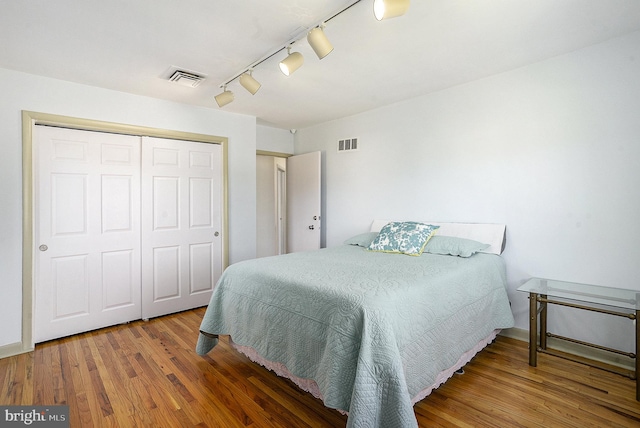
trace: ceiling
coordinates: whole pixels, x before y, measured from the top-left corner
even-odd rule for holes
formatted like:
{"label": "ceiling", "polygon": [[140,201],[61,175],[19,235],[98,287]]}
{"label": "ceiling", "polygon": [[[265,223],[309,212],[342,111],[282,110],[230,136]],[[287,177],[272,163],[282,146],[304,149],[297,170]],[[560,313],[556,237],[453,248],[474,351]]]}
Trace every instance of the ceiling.
{"label": "ceiling", "polygon": [[[261,59],[286,46],[288,42],[302,37],[292,48],[305,56],[304,66],[287,78],[280,71],[277,63],[287,55],[284,49],[255,67],[253,75],[263,86],[253,96],[234,80],[228,86],[236,99],[221,110],[258,117],[258,123],[286,129],[306,127],[493,75],[640,30],[640,0],[414,0],[405,16],[378,22],[373,15],[373,0],[362,0],[326,23],[325,33],[335,49],[321,61],[315,56],[304,36],[309,29],[355,2],[342,0],[107,0],[3,0],[0,18],[0,67],[94,86],[218,110],[214,96],[222,91],[219,86]],[[166,80],[173,67],[205,75],[207,79],[193,89]]]}

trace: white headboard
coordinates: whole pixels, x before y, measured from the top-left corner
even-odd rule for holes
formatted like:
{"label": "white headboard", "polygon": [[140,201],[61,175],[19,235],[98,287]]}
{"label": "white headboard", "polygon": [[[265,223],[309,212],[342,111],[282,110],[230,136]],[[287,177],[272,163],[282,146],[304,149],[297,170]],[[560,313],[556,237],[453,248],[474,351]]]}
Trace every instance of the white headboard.
{"label": "white headboard", "polygon": [[[475,240],[491,246],[481,252],[501,255],[506,243],[506,225],[502,224],[463,223],[452,223],[440,222],[420,221],[423,223],[441,226],[435,234],[442,236],[449,236]],[[370,232],[379,232],[382,227],[391,221],[387,220],[381,220],[377,219],[372,222]]]}

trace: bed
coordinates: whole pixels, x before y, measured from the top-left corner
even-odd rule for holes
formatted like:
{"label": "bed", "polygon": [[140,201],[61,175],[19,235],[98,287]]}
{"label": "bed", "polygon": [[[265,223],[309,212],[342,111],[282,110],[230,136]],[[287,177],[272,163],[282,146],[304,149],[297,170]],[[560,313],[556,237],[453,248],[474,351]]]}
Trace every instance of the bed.
{"label": "bed", "polygon": [[506,292],[505,264],[500,255],[504,247],[505,225],[418,222],[434,227],[424,246],[403,251],[389,251],[389,242],[381,239],[390,226],[414,222],[373,221],[370,232],[357,235],[337,247],[245,261],[228,266],[217,284],[201,325],[196,351],[203,356],[217,344],[218,335],[228,335],[237,350],[321,399],[326,406],[348,414],[347,427],[418,427],[412,405],[427,396],[495,338],[500,329],[512,327],[514,322]]}

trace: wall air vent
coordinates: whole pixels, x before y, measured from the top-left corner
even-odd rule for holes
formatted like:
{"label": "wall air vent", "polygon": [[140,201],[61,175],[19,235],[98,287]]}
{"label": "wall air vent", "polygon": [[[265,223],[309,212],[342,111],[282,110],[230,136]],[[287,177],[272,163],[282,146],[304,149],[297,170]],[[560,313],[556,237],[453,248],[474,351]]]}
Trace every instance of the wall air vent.
{"label": "wall air vent", "polygon": [[354,151],[358,149],[358,138],[351,138],[349,139],[342,139],[338,141],[338,152]]}
{"label": "wall air vent", "polygon": [[169,80],[171,81],[187,87],[197,87],[204,79],[204,77],[200,75],[194,73],[188,72],[181,70],[176,70],[170,75]]}

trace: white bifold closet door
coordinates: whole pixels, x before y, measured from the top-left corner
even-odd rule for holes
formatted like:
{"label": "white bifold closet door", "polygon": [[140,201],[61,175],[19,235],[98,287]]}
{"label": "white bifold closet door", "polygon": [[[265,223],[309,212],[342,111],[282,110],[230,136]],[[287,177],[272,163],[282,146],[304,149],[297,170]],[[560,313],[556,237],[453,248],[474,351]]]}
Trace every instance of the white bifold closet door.
{"label": "white bifold closet door", "polygon": [[222,270],[222,184],[221,149],[218,145],[39,126],[34,126],[34,180],[35,196],[34,337],[35,343],[142,318],[148,318],[205,305]]}

